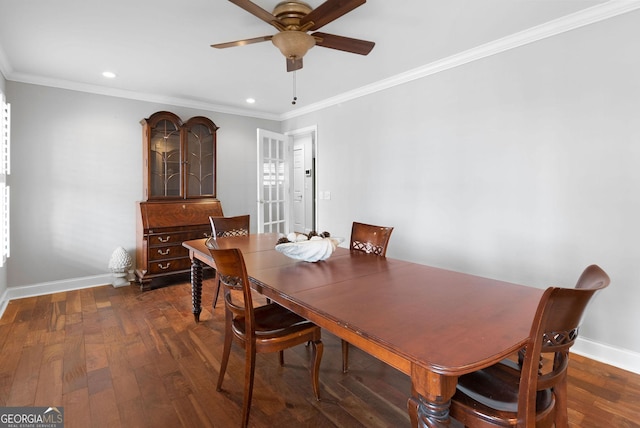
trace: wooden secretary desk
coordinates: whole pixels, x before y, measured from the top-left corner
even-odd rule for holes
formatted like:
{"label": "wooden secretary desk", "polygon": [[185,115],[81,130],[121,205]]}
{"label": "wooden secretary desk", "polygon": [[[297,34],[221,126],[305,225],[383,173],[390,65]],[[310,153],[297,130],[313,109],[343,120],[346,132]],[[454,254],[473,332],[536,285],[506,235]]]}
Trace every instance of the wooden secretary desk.
{"label": "wooden secretary desk", "polygon": [[210,119],[200,116],[194,117],[184,122],[176,115],[162,110],[141,121],[143,132],[143,200],[136,203],[136,280],[143,291],[152,288],[152,279],[189,272],[191,267],[188,251],[181,245],[183,241],[211,236],[210,216],[223,216],[221,204],[216,198],[216,132],[218,128]]}

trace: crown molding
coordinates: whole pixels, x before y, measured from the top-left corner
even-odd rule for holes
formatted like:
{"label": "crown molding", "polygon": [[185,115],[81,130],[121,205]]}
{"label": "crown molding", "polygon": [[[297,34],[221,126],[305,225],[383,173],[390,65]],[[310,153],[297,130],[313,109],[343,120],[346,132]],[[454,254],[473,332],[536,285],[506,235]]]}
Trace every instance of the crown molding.
{"label": "crown molding", "polygon": [[238,108],[189,99],[116,89],[18,73],[14,73],[0,45],[0,71],[7,80],[53,87],[110,96],[164,104],[277,121],[281,121],[304,115],[419,79],[544,39],[611,18],[640,9],[640,0],[612,0],[505,37],[388,78],[282,114],[278,114]]}
{"label": "crown molding", "polygon": [[371,84],[344,93],[287,113],[280,115],[280,120],[285,120],[303,115],[368,95],[441,72],[522,46],[633,11],[640,8],[640,0],[611,0],[606,2],[542,24],[448,57]]}
{"label": "crown molding", "polygon": [[64,80],[44,77],[21,73],[9,73],[9,75],[5,74],[6,79],[17,82],[77,91],[109,96],[170,105],[236,115],[245,116],[276,121],[281,120],[277,114],[237,108],[228,106],[183,98],[166,96],[127,90],[110,88],[102,86],[86,84]]}

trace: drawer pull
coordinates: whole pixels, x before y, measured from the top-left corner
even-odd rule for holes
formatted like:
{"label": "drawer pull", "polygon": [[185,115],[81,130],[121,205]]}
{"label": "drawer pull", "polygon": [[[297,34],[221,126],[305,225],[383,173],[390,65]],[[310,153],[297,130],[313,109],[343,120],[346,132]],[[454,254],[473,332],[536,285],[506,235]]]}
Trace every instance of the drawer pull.
{"label": "drawer pull", "polygon": [[164,240],[162,237],[158,237],[158,240],[162,243],[164,243],[169,242],[170,238],[169,234]]}
{"label": "drawer pull", "polygon": [[206,239],[207,238],[211,237],[211,234],[206,232],[204,232],[203,235]]}
{"label": "drawer pull", "polygon": [[161,263],[158,264],[158,266],[160,269],[165,270],[169,269],[169,268],[171,264],[169,261],[166,265],[166,266]]}
{"label": "drawer pull", "polygon": [[169,255],[170,251],[170,249],[167,249],[163,251],[162,249],[158,249],[158,254],[162,255],[163,256]]}

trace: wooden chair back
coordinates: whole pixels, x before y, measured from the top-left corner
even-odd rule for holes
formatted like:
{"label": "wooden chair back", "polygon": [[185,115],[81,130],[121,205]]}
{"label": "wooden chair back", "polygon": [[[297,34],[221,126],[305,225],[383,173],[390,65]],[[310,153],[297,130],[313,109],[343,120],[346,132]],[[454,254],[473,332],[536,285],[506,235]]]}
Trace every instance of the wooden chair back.
{"label": "wooden chair back", "polygon": [[[319,400],[319,371],[323,349],[320,327],[275,303],[254,307],[251,288],[244,259],[240,249],[208,249],[215,261],[219,283],[224,286],[225,316],[225,336],[221,363],[216,390],[221,390],[229,358],[232,340],[238,341],[245,351],[245,375],[244,398],[241,427],[247,427],[251,404],[257,353],[279,352],[281,365],[284,365],[283,350],[305,343],[312,344],[312,359],[311,382],[315,397]],[[244,301],[240,302],[236,292],[240,292]]]}
{"label": "wooden chair back", "polygon": [[[540,302],[534,319],[526,348],[526,353],[522,366],[518,400],[520,404],[518,410],[518,419],[530,423],[535,420],[536,410],[536,391],[552,388],[562,381],[566,381],[566,374],[569,358],[569,350],[574,344],[578,336],[578,332],[587,306],[597,291],[606,288],[610,282],[608,275],[599,267],[595,265],[591,265],[584,270],[574,289],[551,287],[546,290]],[[540,368],[541,357],[553,353],[553,362],[549,371],[543,372]],[[566,424],[566,408],[559,408],[555,411],[565,415],[562,422]],[[557,426],[562,425],[556,421]]]}
{"label": "wooden chair back", "polygon": [[350,244],[350,249],[367,253],[372,253],[381,256],[386,256],[387,246],[394,227],[385,227],[355,222],[353,221]]}
{"label": "wooden chair back", "polygon": [[[226,217],[222,216],[210,216],[209,218],[212,229],[212,238],[215,239],[221,237],[247,236],[250,232],[250,215],[241,215],[239,216]],[[216,309],[220,288],[220,282],[216,277],[217,286],[213,304],[213,308]]]}
{"label": "wooden chair back", "polygon": [[[224,288],[224,299],[227,315],[233,318],[244,317],[245,323],[245,331],[250,341],[255,335],[255,319],[253,309],[253,303],[251,289],[243,256],[239,249],[235,248],[233,249],[216,250],[210,249],[210,252],[214,258],[216,266],[217,274],[220,283]],[[234,291],[242,292],[242,302],[233,299]]]}
{"label": "wooden chair back", "polygon": [[576,283],[575,288],[582,289],[591,289],[600,287],[606,280],[607,284],[609,282],[609,278],[605,272],[597,265],[589,265],[583,272]]}
{"label": "wooden chair back", "polygon": [[214,216],[209,217],[212,228],[212,236],[216,237],[244,236],[249,235],[250,229],[250,214],[230,217]]}

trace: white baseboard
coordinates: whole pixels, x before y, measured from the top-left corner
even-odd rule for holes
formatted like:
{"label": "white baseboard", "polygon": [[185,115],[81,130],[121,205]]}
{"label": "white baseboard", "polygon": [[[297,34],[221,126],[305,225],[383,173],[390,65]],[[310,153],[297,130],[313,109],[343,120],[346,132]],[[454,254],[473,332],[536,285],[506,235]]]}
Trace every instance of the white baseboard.
{"label": "white baseboard", "polygon": [[[4,312],[10,300],[15,299],[49,294],[111,284],[114,278],[108,274],[94,276],[55,281],[25,286],[10,287],[5,291],[0,299],[0,318]],[[640,375],[640,353],[597,342],[580,336],[570,351],[572,352]]]}
{"label": "white baseboard", "polygon": [[4,313],[8,304],[9,300],[7,296],[7,291],[5,290],[0,298],[0,318],[2,318],[2,316]]}
{"label": "white baseboard", "polygon": [[0,317],[2,317],[10,300],[56,293],[111,284],[113,280],[112,274],[102,274],[93,276],[69,279],[22,286],[8,287],[0,298]]}
{"label": "white baseboard", "polygon": [[599,361],[640,375],[640,353],[602,343],[596,342],[586,338],[578,337],[577,341],[571,349],[571,352],[575,353],[594,360]]}

